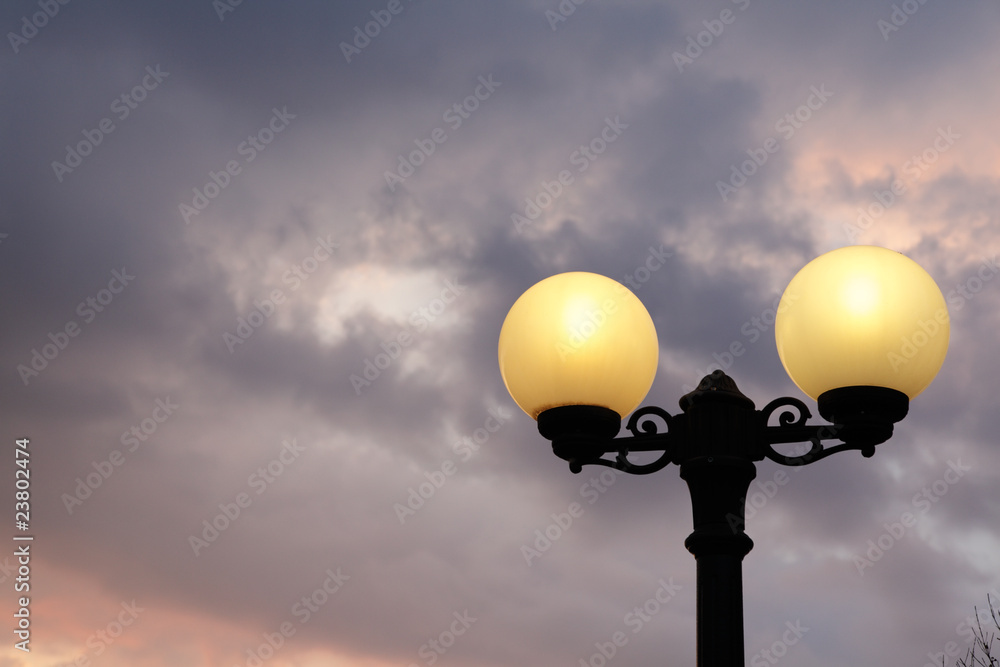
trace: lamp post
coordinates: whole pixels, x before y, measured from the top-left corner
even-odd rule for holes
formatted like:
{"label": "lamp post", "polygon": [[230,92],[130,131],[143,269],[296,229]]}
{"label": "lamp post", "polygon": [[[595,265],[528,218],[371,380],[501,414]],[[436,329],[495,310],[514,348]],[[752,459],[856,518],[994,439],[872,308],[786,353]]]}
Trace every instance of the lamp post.
{"label": "lamp post", "polygon": [[[553,450],[577,474],[584,465],[602,465],[633,474],[650,474],[675,463],[691,493],[694,529],[684,544],[697,560],[697,654],[699,667],[732,667],[743,664],[742,560],[754,544],[744,531],[745,497],[756,472],[755,462],[767,458],[789,467],[809,464],[843,450],[859,450],[867,458],[892,435],[893,425],[907,415],[909,402],[929,384],[943,363],[949,340],[949,319],[944,297],[933,279],[918,265],[898,252],[872,246],[852,246],[825,253],[802,268],[789,284],[778,305],[775,326],[777,349],[787,373],[803,392],[817,401],[820,413],[830,424],[806,425],[811,413],[800,399],[779,397],[759,410],[720,369],[702,379],[697,388],[681,398],[678,415],[651,405],[632,412],[644,398],[655,378],[659,347],[653,321],[638,298],[618,282],[592,273],[577,272],[554,275],[529,288],[513,305],[501,329],[498,354],[502,377],[515,402],[538,423],[539,434],[551,441]],[[808,452],[791,457],[774,449],[774,445],[811,442]],[[629,460],[633,452],[658,452],[660,457],[643,465]],[[623,417],[631,412],[626,436],[617,438]]]}

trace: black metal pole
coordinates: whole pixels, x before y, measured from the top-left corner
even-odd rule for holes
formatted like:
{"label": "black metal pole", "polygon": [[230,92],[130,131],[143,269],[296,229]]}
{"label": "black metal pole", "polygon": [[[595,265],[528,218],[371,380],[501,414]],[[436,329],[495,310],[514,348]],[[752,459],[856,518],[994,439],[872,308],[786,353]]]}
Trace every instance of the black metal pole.
{"label": "black metal pole", "polygon": [[698,389],[681,399],[685,447],[679,474],[687,482],[692,500],[694,530],[684,543],[697,562],[697,667],[741,667],[745,666],[742,581],[742,559],[753,548],[753,542],[744,532],[744,507],[749,485],[757,474],[750,451],[758,422],[753,402],[739,391],[732,379],[720,374],[705,379]]}
{"label": "black metal pole", "polygon": [[755,476],[755,467],[750,461],[707,457],[687,462],[681,466],[681,476],[688,483],[691,494],[694,518],[694,530],[685,542],[685,546],[695,557],[697,565],[697,667],[740,667],[745,666],[742,581],[742,559],[752,548],[753,542],[743,531],[744,502],[749,484]]}

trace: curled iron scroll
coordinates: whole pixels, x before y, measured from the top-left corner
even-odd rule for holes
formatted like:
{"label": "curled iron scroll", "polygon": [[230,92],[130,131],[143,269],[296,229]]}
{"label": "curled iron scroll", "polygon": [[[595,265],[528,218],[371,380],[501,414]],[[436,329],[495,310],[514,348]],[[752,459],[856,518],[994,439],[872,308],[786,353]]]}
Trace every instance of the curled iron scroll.
{"label": "curled iron scroll", "polygon": [[626,426],[633,436],[654,435],[660,433],[657,422],[649,416],[654,415],[658,417],[663,421],[665,433],[668,429],[673,416],[661,408],[654,406],[646,406],[635,411],[630,418]]}
{"label": "curled iron scroll", "polygon": [[764,407],[760,412],[764,420],[765,425],[769,420],[772,414],[780,408],[782,409],[778,416],[778,426],[803,426],[808,419],[812,416],[807,406],[799,399],[792,397],[782,397],[773,400]]}
{"label": "curled iron scroll", "polygon": [[[647,406],[635,411],[630,418],[626,426],[627,430],[636,438],[640,438],[659,435],[664,435],[668,433],[673,416],[661,408],[654,406]],[[647,464],[635,464],[628,460],[630,438],[623,438],[614,461],[604,460],[596,462],[634,475],[649,474],[661,470],[672,462],[675,452],[675,448],[667,445],[659,458]],[[660,424],[662,420],[662,431]]]}
{"label": "curled iron scroll", "polygon": [[[782,464],[792,466],[802,466],[822,459],[837,452],[849,450],[860,450],[864,457],[871,457],[874,453],[874,444],[862,441],[845,443],[828,447],[823,447],[822,440],[841,439],[845,438],[845,430],[842,425],[834,424],[808,426],[804,423],[812,414],[801,400],[790,397],[782,397],[772,401],[759,412],[765,426],[774,412],[781,409],[778,415],[778,426],[772,428],[770,437],[774,438],[774,433],[782,433],[795,437],[773,439],[763,444],[763,456]],[[811,442],[810,449],[801,455],[790,456],[777,452],[772,445],[777,442],[797,442]]]}

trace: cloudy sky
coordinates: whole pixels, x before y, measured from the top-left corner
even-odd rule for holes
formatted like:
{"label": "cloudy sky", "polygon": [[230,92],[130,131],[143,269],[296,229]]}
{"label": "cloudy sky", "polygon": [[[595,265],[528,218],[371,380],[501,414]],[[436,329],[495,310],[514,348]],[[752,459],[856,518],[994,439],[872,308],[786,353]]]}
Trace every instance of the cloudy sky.
{"label": "cloudy sky", "polygon": [[[884,245],[924,265],[949,298],[953,335],[943,370],[872,460],[850,451],[796,471],[761,462],[748,532],[757,545],[744,561],[747,664],[925,666],[935,654],[969,648],[968,616],[1000,587],[1000,449],[997,250],[1000,245],[1000,91],[997,87],[1000,5],[995,0],[952,3],[593,0],[285,2],[218,0],[135,3],[10,0],[2,7],[0,253],[4,324],[0,329],[0,424],[4,497],[13,504],[16,438],[30,438],[30,655],[14,648],[15,542],[2,551],[4,667],[86,665],[113,667],[602,665],[617,636],[610,665],[695,664],[695,561],[682,545],[692,526],[689,493],[673,467],[647,478],[569,471],[509,397],[497,370],[496,343],[504,315],[519,294],[552,273],[581,269],[631,281],[658,328],[661,364],[647,401],[677,413],[677,398],[721,363],[760,408],[776,396],[804,397],[781,369],[769,324],[776,300],[797,270],[818,254],[850,244]],[[549,527],[573,502],[583,510],[564,531]],[[559,536],[534,557],[525,553],[547,529]],[[746,350],[734,359],[723,354],[736,341]]]}

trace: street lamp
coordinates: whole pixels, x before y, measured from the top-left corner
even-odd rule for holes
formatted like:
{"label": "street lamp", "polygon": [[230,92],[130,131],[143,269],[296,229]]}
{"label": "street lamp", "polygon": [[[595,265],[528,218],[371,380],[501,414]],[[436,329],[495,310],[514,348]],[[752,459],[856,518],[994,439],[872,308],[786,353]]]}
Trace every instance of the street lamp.
{"label": "street lamp", "polygon": [[[790,377],[804,393],[817,400],[819,412],[830,424],[808,425],[810,410],[795,397],[777,398],[759,410],[720,369],[703,378],[696,389],[679,399],[681,413],[675,415],[651,405],[633,412],[625,427],[632,434],[618,438],[622,419],[644,399],[656,374],[658,343],[651,317],[636,296],[616,281],[593,273],[575,272],[554,275],[530,287],[513,305],[500,331],[498,355],[502,377],[515,402],[538,423],[539,432],[576,474],[586,465],[602,465],[633,474],[649,474],[676,463],[691,492],[694,530],[685,542],[697,565],[697,651],[699,667],[732,667],[743,664],[742,560],[754,544],[744,532],[745,496],[756,473],[755,462],[767,458],[790,467],[809,464],[839,451],[857,449],[866,457],[891,436],[894,424],[906,416],[910,400],[928,386],[943,363],[949,340],[949,317],[942,292],[924,269],[900,253],[874,246],[850,246],[826,253],[807,264],[790,282],[777,307],[775,334],[779,356]],[[810,441],[809,451],[794,457],[777,452],[773,445]],[[658,452],[660,457],[643,465],[629,460],[632,452]]]}

